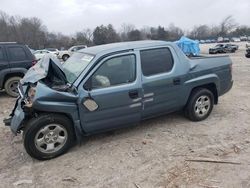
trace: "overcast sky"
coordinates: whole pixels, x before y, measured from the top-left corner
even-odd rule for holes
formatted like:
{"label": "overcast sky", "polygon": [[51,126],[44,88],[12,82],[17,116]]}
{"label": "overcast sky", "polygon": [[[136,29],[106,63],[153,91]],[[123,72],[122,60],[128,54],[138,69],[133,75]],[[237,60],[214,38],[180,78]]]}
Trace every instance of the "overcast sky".
{"label": "overcast sky", "polygon": [[250,25],[250,0],[0,0],[0,9],[10,15],[18,15],[28,17],[39,17],[48,28],[50,31],[66,33],[67,35],[88,27],[92,29],[98,25],[112,23],[118,30],[123,23],[130,23],[139,28],[146,26],[167,26],[172,23],[186,30],[191,29],[194,25],[207,24],[211,25],[220,23],[219,22],[224,18],[229,15],[233,16],[236,22],[245,25]]}

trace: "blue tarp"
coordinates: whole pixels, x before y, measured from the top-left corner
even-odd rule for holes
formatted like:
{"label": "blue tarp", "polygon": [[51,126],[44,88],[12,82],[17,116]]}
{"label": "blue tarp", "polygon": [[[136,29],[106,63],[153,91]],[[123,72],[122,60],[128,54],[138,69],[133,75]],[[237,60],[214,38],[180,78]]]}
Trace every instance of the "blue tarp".
{"label": "blue tarp", "polygon": [[174,42],[178,45],[178,46],[185,54],[189,56],[192,55],[196,56],[200,54],[199,42],[194,40],[192,40],[186,37],[182,36],[180,39],[180,40]]}

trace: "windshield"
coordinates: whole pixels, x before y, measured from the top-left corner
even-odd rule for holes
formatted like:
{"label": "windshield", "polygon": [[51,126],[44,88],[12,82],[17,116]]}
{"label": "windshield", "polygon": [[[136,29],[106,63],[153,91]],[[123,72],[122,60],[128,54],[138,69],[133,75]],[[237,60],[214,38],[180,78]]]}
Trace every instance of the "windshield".
{"label": "windshield", "polygon": [[81,53],[77,52],[79,53],[74,53],[63,65],[63,69],[69,83],[73,83],[78,77],[81,73],[87,66],[91,61],[94,57],[95,56],[83,53]]}

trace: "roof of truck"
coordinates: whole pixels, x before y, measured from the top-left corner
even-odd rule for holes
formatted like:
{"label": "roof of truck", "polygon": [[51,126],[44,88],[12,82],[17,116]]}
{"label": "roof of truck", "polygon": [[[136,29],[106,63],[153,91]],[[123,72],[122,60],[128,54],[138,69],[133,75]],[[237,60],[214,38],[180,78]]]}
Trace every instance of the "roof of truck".
{"label": "roof of truck", "polygon": [[165,41],[149,40],[143,40],[145,41],[140,41],[124,42],[112,43],[110,44],[100,45],[79,50],[79,52],[87,53],[95,55],[101,53],[109,53],[126,50],[131,50],[139,48],[152,47],[165,45],[170,43]]}

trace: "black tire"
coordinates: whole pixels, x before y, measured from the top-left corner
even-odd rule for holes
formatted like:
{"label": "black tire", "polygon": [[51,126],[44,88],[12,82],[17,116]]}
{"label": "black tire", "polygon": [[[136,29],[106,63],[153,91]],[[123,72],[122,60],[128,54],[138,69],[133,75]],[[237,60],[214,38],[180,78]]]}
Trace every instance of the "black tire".
{"label": "black tire", "polygon": [[66,54],[62,56],[63,61],[66,61],[70,56]]}
{"label": "black tire", "polygon": [[10,96],[13,97],[17,97],[19,95],[18,92],[17,88],[18,84],[19,80],[20,82],[21,77],[15,76],[16,77],[12,77],[7,80],[4,85],[5,92]]}
{"label": "black tire", "polygon": [[[54,158],[59,156],[67,152],[70,147],[75,143],[75,134],[72,123],[68,118],[62,115],[54,114],[44,114],[30,120],[24,130],[23,135],[24,146],[28,154],[32,157],[39,160],[46,160]],[[67,138],[65,142],[61,145],[59,150],[53,152],[49,152],[41,151],[41,146],[40,148],[36,145],[36,141],[37,135],[42,130],[47,126],[51,125],[55,125],[53,124],[59,125],[67,131]],[[44,132],[44,136],[42,138],[44,143],[47,133],[45,134]],[[53,143],[55,147],[55,145],[57,143]],[[46,147],[48,146],[45,143]],[[50,129],[49,132],[51,131]]]}
{"label": "black tire", "polygon": [[[201,121],[207,118],[210,114],[213,108],[214,102],[214,97],[213,93],[209,90],[204,88],[198,88],[193,90],[190,96],[187,104],[184,110],[185,116],[192,121]],[[198,103],[202,103],[202,101],[199,101],[205,96],[204,101],[205,99],[204,104],[200,104]],[[205,104],[206,101],[206,104],[209,103],[209,109]],[[203,110],[207,110],[205,114],[205,111],[203,115],[202,109]],[[204,106],[205,109],[201,108]],[[198,104],[198,108],[197,106]],[[200,113],[201,111],[202,113]],[[198,111],[200,112],[197,112]]]}

